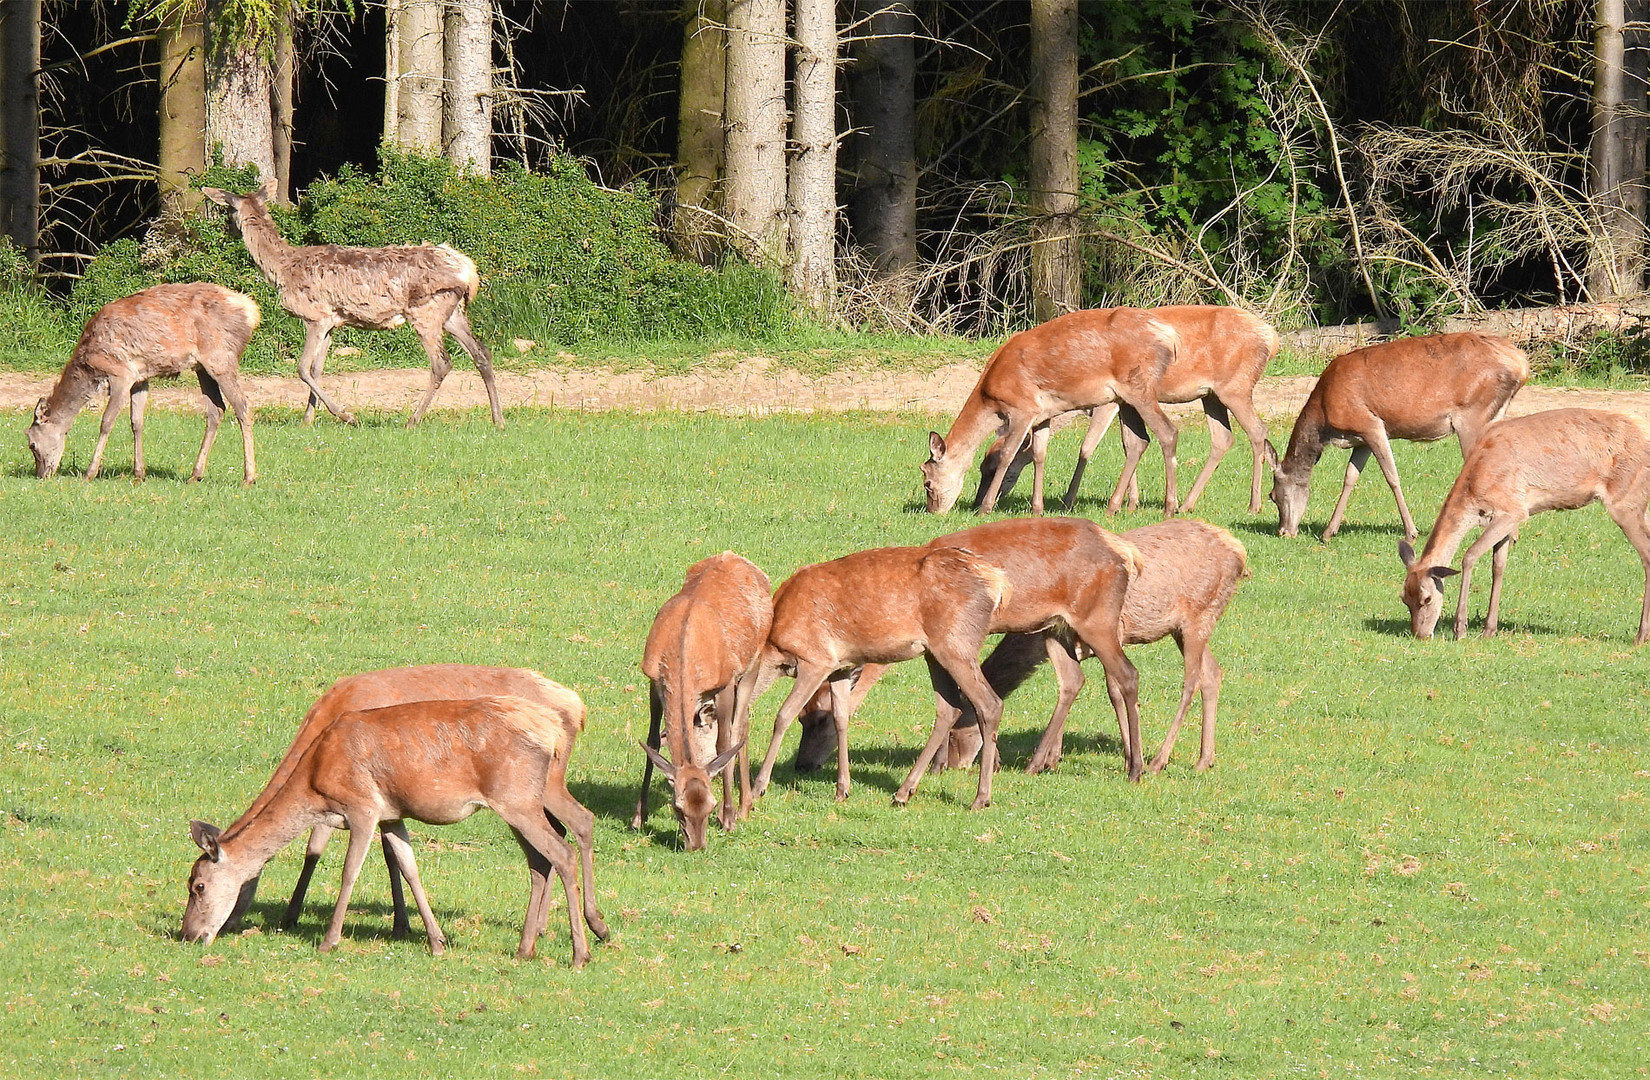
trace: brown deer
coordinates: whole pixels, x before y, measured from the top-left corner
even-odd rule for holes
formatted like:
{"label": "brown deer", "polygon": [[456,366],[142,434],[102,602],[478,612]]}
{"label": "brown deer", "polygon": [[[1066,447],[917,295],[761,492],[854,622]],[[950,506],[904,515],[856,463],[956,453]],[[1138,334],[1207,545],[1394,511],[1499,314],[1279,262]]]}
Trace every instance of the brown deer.
{"label": "brown deer", "polygon": [[[787,728],[826,681],[837,698],[838,774],[836,798],[845,801],[850,789],[845,710],[841,707],[853,668],[866,663],[890,664],[925,656],[937,692],[950,698],[967,697],[989,728],[1001,707],[979,671],[978,655],[999,608],[1009,600],[1009,587],[1003,573],[965,550],[885,546],[799,569],[775,591],[773,621],[753,695],[761,692],[777,672],[794,676],[795,684],[776,715],[773,737],[753,788],[753,799],[765,792]],[[990,797],[987,784],[975,806],[984,806]],[[933,739],[925,752],[930,756],[939,744]]]}
{"label": "brown deer", "polygon": [[378,826],[382,825],[417,903],[433,953],[443,953],[445,944],[410,856],[404,818],[446,825],[463,819],[485,805],[509,823],[528,859],[532,889],[517,956],[530,959],[548,916],[548,876],[553,869],[566,891],[575,968],[590,957],[576,892],[577,871],[568,848],[550,824],[551,803],[569,799],[563,780],[567,759],[584,717],[584,705],[572,691],[563,690],[563,701],[555,709],[512,696],[417,702],[343,714],[317,735],[284,780],[273,781],[253,807],[226,830],[192,820],[190,834],[203,853],[191,870],[182,939],[211,943],[244,890],[276,851],[317,822],[352,830],[338,901],[320,949],[331,950],[339,941],[352,889]]}
{"label": "brown deer", "polygon": [[1295,537],[1308,500],[1311,472],[1327,445],[1353,448],[1340,496],[1322,539],[1326,541],[1337,533],[1361,471],[1372,453],[1395,496],[1406,539],[1413,540],[1418,534],[1403,495],[1389,440],[1434,441],[1455,431],[1465,460],[1490,424],[1502,417],[1510,401],[1531,375],[1527,355],[1503,338],[1470,332],[1400,339],[1348,352],[1331,360],[1316,383],[1294,425],[1284,459],[1274,463],[1273,499],[1280,513],[1280,536]]}
{"label": "brown deer", "polygon": [[[1249,513],[1261,512],[1263,474],[1269,446],[1268,433],[1253,404],[1254,389],[1280,345],[1276,331],[1262,319],[1238,308],[1187,304],[1148,309],[1152,317],[1172,327],[1179,335],[1179,349],[1159,384],[1158,399],[1162,404],[1201,401],[1211,438],[1211,451],[1179,511],[1192,514],[1204,489],[1224,455],[1235,444],[1231,420],[1235,417],[1250,442],[1253,461]],[[1074,507],[1086,466],[1120,409],[1115,403],[1089,409],[1090,422],[1063,505],[1067,512]],[[1134,471],[1149,442],[1127,424],[1121,426],[1125,447],[1125,464],[1108,505],[1108,513],[1117,513],[1127,489],[1130,511],[1138,507],[1139,495]],[[1006,471],[998,498],[1007,494],[1033,455],[1033,441],[1048,438],[1050,428],[1041,428],[1019,449]],[[978,505],[999,468],[1005,440],[1000,437],[982,458]],[[1033,497],[1033,513],[1042,513],[1040,501]]]}
{"label": "brown deer", "polygon": [[[1041,512],[1048,423],[1061,414],[1117,403],[1127,424],[1143,437],[1148,429],[1160,439],[1165,461],[1165,516],[1173,516],[1177,507],[1175,460],[1176,428],[1159,406],[1159,384],[1179,349],[1175,329],[1136,308],[1115,308],[1073,312],[1014,335],[994,353],[946,436],[930,432],[930,458],[922,466],[927,511],[944,514],[956,503],[976,449],[995,433],[1006,446],[1018,447],[1030,437],[1034,469],[1033,508]],[[993,511],[1011,460],[1000,454],[998,469],[980,497],[979,511]]]}
{"label": "brown deer", "polygon": [[[673,808],[688,851],[704,850],[709,817],[718,805],[710,784],[719,773],[724,777],[720,826],[729,830],[749,811],[751,784],[746,746],[749,712],[763,648],[773,622],[770,579],[752,563],[729,550],[690,566],[682,589],[665,604],[654,621],[645,644],[642,667],[650,682],[650,730],[642,745],[647,757],[632,828],[640,829],[647,816],[647,796],[653,768],[657,765],[673,786]],[[741,776],[741,803],[733,806],[730,763],[737,754]],[[659,755],[662,729],[670,759]]]}
{"label": "brown deer", "polygon": [[[289,776],[316,737],[343,713],[428,700],[460,700],[490,696],[514,696],[554,709],[566,702],[569,691],[534,671],[517,668],[453,664],[434,664],[372,671],[338,679],[307,711],[291,748],[278,766],[271,783],[271,793]],[[580,848],[585,922],[604,941],[609,935],[595,901],[593,857],[593,814],[569,795],[564,799],[558,798],[550,822],[556,830],[570,829]],[[303,864],[280,926],[284,931],[296,928],[309,882],[334,829],[320,822],[312,828]],[[403,939],[410,929],[396,861],[388,836],[381,839],[392,892],[393,938]],[[254,898],[257,882],[254,878],[224,928],[232,931]],[[250,813],[260,810],[256,801]]]}
{"label": "brown deer", "polygon": [[251,410],[238,381],[240,357],[260,321],[260,310],[250,297],[206,282],[157,285],[103,306],[86,324],[74,351],[49,396],[38,401],[27,436],[39,479],[54,476],[60,465],[69,430],[79,410],[105,385],[110,395],[86,478],[96,479],[115,420],[129,401],[134,442],[134,477],[141,482],[146,474],[142,437],[149,379],[177,375],[193,367],[205,402],[206,426],[202,445],[189,480],[201,481],[227,402],[234,411],[242,433],[244,461],[243,486],[256,482]]}
{"label": "brown deer", "polygon": [[1430,638],[1442,611],[1442,579],[1457,573],[1449,565],[1468,531],[1482,525],[1482,531],[1463,556],[1461,590],[1453,628],[1457,640],[1467,634],[1469,585],[1475,563],[1487,551],[1493,551],[1491,592],[1483,637],[1495,635],[1505,564],[1522,522],[1542,511],[1577,509],[1599,500],[1638,552],[1646,572],[1646,588],[1635,645],[1650,639],[1650,531],[1645,522],[1650,497],[1650,424],[1639,418],[1604,410],[1559,409],[1496,423],[1478,440],[1444,502],[1422,553],[1417,557],[1407,540],[1398,546],[1406,571],[1401,597],[1410,611],[1412,633],[1422,639]]}
{"label": "brown deer", "polygon": [[487,388],[493,422],[502,428],[504,421],[489,350],[474,336],[465,310],[480,288],[480,279],[472,259],[444,244],[370,248],[330,245],[294,246],[284,241],[267,209],[274,187],[267,180],[256,192],[244,196],[206,187],[202,194],[229,209],[254,263],[279,293],[282,306],[306,324],[306,341],[298,363],[299,375],[310,391],[304,422],[312,422],[318,403],[346,422],[353,422],[352,415],[327,396],[319,383],[333,331],[342,326],[388,330],[410,322],[431,362],[430,385],[407,422],[409,427],[419,422],[452,366],[442,332],[452,333],[473,361]]}

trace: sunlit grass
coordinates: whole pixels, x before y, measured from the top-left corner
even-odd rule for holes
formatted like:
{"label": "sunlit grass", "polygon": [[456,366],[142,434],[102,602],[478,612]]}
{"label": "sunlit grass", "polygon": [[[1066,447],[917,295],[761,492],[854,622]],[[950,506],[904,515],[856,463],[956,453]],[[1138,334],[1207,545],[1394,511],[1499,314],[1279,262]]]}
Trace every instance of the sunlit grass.
{"label": "sunlit grass", "polygon": [[[1058,1076],[1636,1075],[1650,1058],[1650,732],[1645,651],[1630,648],[1644,579],[1633,551],[1599,508],[1533,519],[1511,559],[1500,638],[1417,642],[1404,634],[1395,508],[1372,469],[1333,544],[1276,538],[1274,514],[1246,517],[1247,453],[1236,448],[1200,508],[1247,544],[1254,576],[1238,593],[1215,641],[1226,675],[1215,769],[1194,775],[1195,734],[1165,774],[1128,785],[1097,669],[1073,716],[1063,765],[1048,777],[1020,774],[1053,700],[1046,673],[1009,702],[994,806],[972,814],[973,775],[930,776],[905,812],[888,805],[933,716],[922,665],[905,665],[871,696],[852,730],[853,798],[835,804],[832,777],[796,778],[785,765],[749,823],[699,856],[680,852],[661,790],[646,833],[628,832],[647,714],[639,651],[652,616],[694,559],[731,547],[779,580],[800,565],[878,544],[919,542],[975,519],[920,514],[918,469],[933,416],[728,419],[519,411],[499,433],[478,414],[436,416],[409,433],[390,415],[350,428],[273,413],[257,426],[260,483],[242,491],[234,433],[221,440],[205,484],[182,485],[200,435],[198,418],[151,414],[146,485],[130,483],[130,436],[116,433],[102,480],[83,482],[93,425],[76,427],[60,479],[34,481],[18,412],[0,419],[0,714],[0,1073],[7,1076],[448,1075]],[[569,784],[596,813],[598,896],[617,937],[574,974],[559,910],[536,963],[511,958],[527,893],[520,852],[496,817],[413,830],[426,883],[453,949],[433,960],[420,941],[391,942],[382,864],[368,863],[341,949],[316,953],[343,848],[323,864],[298,934],[272,932],[300,860],[295,846],[272,863],[246,933],[201,950],[177,942],[192,816],[226,824],[257,794],[311,700],[337,676],[378,666],[448,660],[529,665],[579,690],[591,708]],[[1460,464],[1454,443],[1399,449],[1409,502],[1425,526]],[[1166,642],[1137,650],[1148,746],[1160,737],[1179,691],[1179,654]],[[1114,522],[1121,529],[1157,520],[1161,461],[1147,454],[1143,510]],[[1118,458],[1111,440],[1078,510],[1098,517]],[[1343,458],[1322,465],[1306,527],[1326,521]],[[1069,473],[1077,436],[1055,438],[1055,489]],[[756,707],[755,749],[764,749],[779,693]],[[1208,442],[1189,429],[1180,464],[1189,477]]]}

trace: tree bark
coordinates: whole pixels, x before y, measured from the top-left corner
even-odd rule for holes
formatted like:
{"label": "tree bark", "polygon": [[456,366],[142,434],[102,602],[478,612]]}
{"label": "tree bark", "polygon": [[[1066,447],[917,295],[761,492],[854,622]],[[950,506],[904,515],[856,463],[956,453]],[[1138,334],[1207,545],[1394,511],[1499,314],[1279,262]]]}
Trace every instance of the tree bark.
{"label": "tree bark", "polygon": [[854,62],[847,70],[854,129],[855,176],[851,218],[855,237],[881,274],[893,274],[916,262],[916,213],[917,173],[915,157],[915,64],[913,36],[916,30],[915,16],[903,4],[883,6],[882,0],[869,0],[879,8],[871,12],[852,47]]}
{"label": "tree bark", "polygon": [[158,179],[162,204],[187,212],[199,204],[200,194],[189,187],[189,174],[199,172],[206,163],[205,129],[206,118],[205,31],[199,11],[184,17],[179,24],[162,26],[159,31],[161,54],[158,119]]}
{"label": "tree bark", "polygon": [[786,236],[785,85],[785,0],[728,0],[729,40],[727,55],[726,203],[729,217],[737,231],[736,239],[752,260],[775,265],[782,263]]}
{"label": "tree bark", "polygon": [[1031,118],[1030,207],[1032,215],[1031,286],[1035,318],[1041,322],[1080,308],[1082,299],[1082,261],[1077,216],[1077,169],[1078,21],[1076,0],[1033,0],[1031,10],[1032,114]]}
{"label": "tree bark", "polygon": [[836,293],[835,248],[837,214],[836,187],[836,81],[838,38],[834,0],[795,0],[795,34],[798,46],[795,63],[793,136],[794,156],[790,168],[789,193],[792,258],[790,269],[791,289],[807,306],[825,315],[831,311]]}
{"label": "tree bark", "polygon": [[389,31],[397,36],[398,66],[395,70],[395,90],[396,108],[393,143],[401,149],[431,156],[441,153],[444,50],[442,0],[400,0],[393,11],[394,21]]}
{"label": "tree bark", "polygon": [[0,6],[0,232],[24,252],[31,265],[39,260],[39,123],[38,78],[40,63],[41,0],[17,0]]}
{"label": "tree bark", "polygon": [[249,34],[229,21],[226,11],[228,4],[222,1],[206,6],[206,142],[209,155],[221,145],[225,163],[234,166],[256,165],[260,179],[275,180],[272,43]]}
{"label": "tree bark", "polygon": [[448,89],[443,117],[443,142],[447,158],[461,170],[484,176],[490,175],[491,161],[493,82],[493,25],[491,0],[451,0],[446,14],[445,33],[445,69]]}
{"label": "tree bark", "polygon": [[296,59],[294,46],[295,12],[290,8],[278,15],[274,44],[272,144],[276,186],[275,199],[280,204],[290,206],[292,201],[291,160],[293,137],[296,87]]}
{"label": "tree bark", "polygon": [[725,22],[727,5],[721,0],[688,0],[679,78],[677,207],[672,222],[675,247],[683,255],[709,264],[720,252],[722,230],[710,215],[699,212],[719,210],[725,149],[724,108],[727,63]]}
{"label": "tree bark", "polygon": [[1594,301],[1638,293],[1642,288],[1645,233],[1644,218],[1644,149],[1642,138],[1635,138],[1635,116],[1644,111],[1645,97],[1642,85],[1630,94],[1625,55],[1626,5],[1624,0],[1598,0],[1596,8],[1592,137],[1589,156],[1589,193],[1598,212],[1597,234],[1587,273],[1588,290]]}

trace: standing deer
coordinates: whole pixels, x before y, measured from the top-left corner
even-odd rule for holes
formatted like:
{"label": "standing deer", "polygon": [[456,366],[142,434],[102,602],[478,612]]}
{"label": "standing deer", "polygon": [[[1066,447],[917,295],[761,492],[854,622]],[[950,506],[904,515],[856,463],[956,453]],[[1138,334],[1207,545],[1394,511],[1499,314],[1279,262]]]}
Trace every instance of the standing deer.
{"label": "standing deer", "polygon": [[[318,735],[344,713],[428,700],[461,700],[490,696],[515,696],[554,710],[566,703],[569,690],[528,669],[457,664],[435,664],[373,671],[338,679],[307,711],[292,745],[276,771],[261,801],[283,784]],[[557,831],[570,830],[580,848],[585,923],[604,941],[609,935],[596,904],[593,876],[593,814],[569,795],[564,800],[557,795],[550,822]],[[334,829],[320,822],[312,828],[301,870],[281,923],[282,930],[293,930],[298,924],[309,882]],[[392,936],[398,940],[406,936],[410,927],[390,837],[384,836],[382,849],[389,872],[394,920]],[[231,931],[254,899],[258,879],[253,879],[224,928]],[[261,803],[256,801],[249,813],[259,812]]]}
{"label": "standing deer", "polygon": [[353,887],[372,841],[373,830],[381,824],[415,898],[433,954],[443,953],[445,943],[418,877],[403,819],[450,825],[485,805],[510,824],[529,862],[532,889],[517,956],[529,959],[547,920],[549,874],[553,869],[566,891],[575,968],[590,957],[576,892],[577,871],[568,848],[552,827],[549,806],[571,798],[564,787],[565,764],[584,717],[583,703],[565,688],[555,709],[510,696],[451,701],[426,701],[346,713],[318,734],[292,770],[271,784],[252,808],[227,829],[192,820],[191,837],[202,850],[190,874],[182,939],[211,943],[246,888],[276,851],[304,830],[318,823],[352,830],[337,904],[320,948],[325,952],[338,944]]}
{"label": "standing deer", "polygon": [[130,403],[134,450],[134,477],[141,482],[146,476],[142,437],[149,380],[195,370],[205,403],[206,427],[202,445],[189,480],[201,481],[228,400],[242,430],[244,462],[243,486],[256,482],[251,410],[239,383],[239,359],[260,321],[260,312],[252,298],[219,286],[205,283],[161,284],[106,304],[88,321],[70,358],[49,396],[38,401],[27,436],[39,479],[56,475],[70,428],[78,412],[101,387],[107,386],[109,397],[86,479],[98,476],[107,442],[120,412]]}
{"label": "standing deer", "polygon": [[1398,546],[1406,571],[1401,597],[1410,611],[1412,633],[1420,639],[1430,638],[1442,612],[1442,579],[1457,573],[1449,565],[1468,531],[1481,524],[1483,531],[1468,548],[1462,562],[1460,598],[1453,625],[1456,639],[1466,636],[1469,590],[1474,563],[1487,551],[1493,551],[1491,592],[1483,637],[1495,635],[1505,564],[1522,522],[1542,511],[1577,509],[1599,500],[1638,552],[1646,572],[1646,587],[1635,646],[1650,640],[1650,531],[1645,520],[1650,496],[1650,424],[1639,418],[1604,410],[1560,408],[1494,424],[1477,443],[1448,494],[1422,553],[1417,557],[1407,540]]}
{"label": "standing deer", "polygon": [[1307,504],[1311,472],[1327,445],[1353,448],[1340,496],[1322,539],[1328,541],[1339,530],[1354,485],[1372,453],[1394,494],[1407,540],[1419,535],[1403,496],[1389,440],[1434,441],[1455,431],[1465,460],[1490,424],[1502,417],[1511,399],[1530,377],[1528,357],[1504,338],[1469,332],[1400,339],[1351,351],[1331,360],[1314,386],[1294,426],[1284,458],[1274,465],[1273,499],[1280,516],[1279,536],[1295,537]]}
{"label": "standing deer", "polygon": [[411,427],[419,422],[452,366],[442,332],[452,333],[473,361],[487,388],[493,422],[502,428],[504,421],[489,351],[472,333],[465,309],[479,291],[480,279],[473,260],[445,244],[370,248],[330,245],[294,246],[284,241],[266,207],[274,189],[267,180],[255,193],[243,196],[214,188],[203,188],[204,195],[229,209],[254,263],[279,293],[282,306],[306,324],[305,346],[298,362],[299,375],[310,391],[304,422],[312,422],[318,403],[347,423],[354,417],[325,394],[319,382],[333,331],[342,326],[388,330],[410,322],[430,360],[430,386],[406,423]]}
{"label": "standing deer", "polygon": [[[1006,446],[1018,447],[1030,437],[1034,469],[1033,508],[1039,513],[1043,504],[1043,477],[1050,421],[1061,414],[1117,403],[1125,422],[1144,438],[1147,428],[1160,439],[1165,461],[1165,516],[1173,516],[1177,507],[1175,460],[1176,429],[1159,405],[1159,384],[1176,355],[1179,337],[1172,327],[1135,308],[1076,311],[1014,335],[992,356],[946,437],[930,432],[930,459],[922,465],[927,511],[944,514],[956,503],[976,449],[995,433]],[[979,511],[986,514],[995,508],[1011,459],[1001,454],[996,473],[979,498]]]}
{"label": "standing deer", "polygon": [[[1263,472],[1270,447],[1266,425],[1254,410],[1253,397],[1256,384],[1280,346],[1276,331],[1262,319],[1238,308],[1185,304],[1149,309],[1151,316],[1176,330],[1180,347],[1159,384],[1158,399],[1162,404],[1201,401],[1211,438],[1210,454],[1179,510],[1192,514],[1203,490],[1226,452],[1235,444],[1231,422],[1234,416],[1249,440],[1253,457],[1249,514],[1261,512]],[[1090,421],[1062,507],[1068,512],[1074,507],[1086,465],[1119,411],[1116,403],[1089,409]],[[1127,423],[1121,429],[1125,446],[1125,464],[1108,505],[1108,513],[1118,512],[1126,489],[1131,512],[1139,503],[1135,469],[1150,440],[1141,439]],[[1033,454],[1032,440],[1049,437],[1045,427],[1020,446],[1005,474],[999,496],[1007,495]],[[1000,437],[982,458],[978,505],[1000,467],[1006,440]],[[1040,501],[1033,497],[1033,513],[1042,513]]]}
{"label": "standing deer", "polygon": [[[723,802],[718,824],[729,831],[749,812],[751,786],[747,751],[748,717],[762,652],[774,619],[769,578],[753,564],[730,550],[691,565],[682,589],[665,604],[652,624],[644,649],[642,667],[650,682],[650,730],[643,744],[646,762],[632,828],[640,829],[647,816],[647,796],[653,768],[657,766],[672,783],[674,811],[689,851],[705,849],[708,818],[717,805],[710,783],[720,773],[723,777]],[[737,754],[741,776],[741,802],[734,808],[728,764]],[[670,758],[659,755],[662,726]]]}

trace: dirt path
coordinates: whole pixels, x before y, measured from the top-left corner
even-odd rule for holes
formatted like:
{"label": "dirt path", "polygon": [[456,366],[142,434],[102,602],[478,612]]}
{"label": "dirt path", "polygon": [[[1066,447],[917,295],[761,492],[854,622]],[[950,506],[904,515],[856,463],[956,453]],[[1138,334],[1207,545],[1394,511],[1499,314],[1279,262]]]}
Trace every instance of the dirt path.
{"label": "dirt path", "polygon": [[[965,364],[950,365],[928,374],[847,370],[817,377],[772,367],[766,359],[752,358],[722,372],[656,376],[644,373],[549,370],[498,376],[505,406],[550,406],[591,410],[677,410],[759,415],[775,412],[904,411],[954,415],[976,381],[979,369]],[[387,369],[323,377],[324,386],[345,406],[409,410],[428,384],[427,370]],[[1513,400],[1509,416],[1568,406],[1606,407],[1650,418],[1650,392],[1527,387]],[[1288,424],[1299,410],[1315,380],[1304,376],[1263,378],[1256,395],[1257,410],[1269,420]],[[302,405],[308,392],[296,377],[261,377],[244,380],[253,405]],[[468,409],[487,405],[484,387],[474,371],[456,371],[446,379],[433,409]],[[54,379],[0,373],[0,409],[28,409],[49,391]],[[199,393],[191,378],[154,388],[152,407],[199,410]],[[1184,424],[1199,413],[1196,404],[1168,409]]]}

